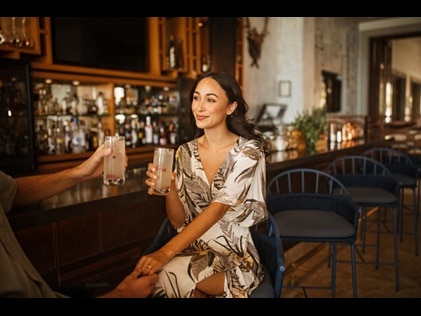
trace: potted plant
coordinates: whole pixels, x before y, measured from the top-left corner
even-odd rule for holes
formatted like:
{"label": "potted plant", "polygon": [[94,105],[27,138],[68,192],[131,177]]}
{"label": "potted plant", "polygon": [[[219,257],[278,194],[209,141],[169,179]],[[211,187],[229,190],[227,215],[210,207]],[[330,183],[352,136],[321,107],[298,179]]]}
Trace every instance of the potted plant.
{"label": "potted plant", "polygon": [[307,151],[314,151],[316,143],[319,139],[321,135],[325,132],[326,126],[326,111],[325,106],[321,108],[313,108],[311,112],[307,111],[297,115],[292,123],[295,129],[301,132],[305,139]]}

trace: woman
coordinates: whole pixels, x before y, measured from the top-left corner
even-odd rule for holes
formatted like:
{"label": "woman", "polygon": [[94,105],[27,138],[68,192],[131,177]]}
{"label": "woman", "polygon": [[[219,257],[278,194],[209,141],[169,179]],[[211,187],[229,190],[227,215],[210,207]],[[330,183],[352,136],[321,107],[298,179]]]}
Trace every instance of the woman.
{"label": "woman", "polygon": [[[197,130],[195,137],[190,141],[180,146],[176,153],[176,164],[171,183],[171,190],[165,198],[167,215],[171,223],[179,233],[160,249],[141,258],[136,266],[140,273],[147,274],[159,272],[159,281],[150,296],[155,297],[248,297],[263,279],[264,274],[261,268],[258,253],[251,238],[249,227],[267,219],[267,212],[265,198],[266,173],[264,144],[261,135],[255,130],[255,126],[246,117],[248,107],[242,96],[240,87],[233,77],[223,72],[207,72],[198,78],[190,94],[191,107]],[[155,167],[151,162],[148,166],[146,183],[149,187],[148,193],[151,194],[156,180]]]}

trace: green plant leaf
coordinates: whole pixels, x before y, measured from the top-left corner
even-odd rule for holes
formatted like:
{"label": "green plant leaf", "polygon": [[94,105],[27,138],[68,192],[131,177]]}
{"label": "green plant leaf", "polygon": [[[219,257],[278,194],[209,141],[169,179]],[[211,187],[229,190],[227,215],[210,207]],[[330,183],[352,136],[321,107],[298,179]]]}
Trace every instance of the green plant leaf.
{"label": "green plant leaf", "polygon": [[324,107],[322,108],[314,108],[311,112],[305,111],[302,113],[297,115],[295,119],[292,124],[293,126],[303,134],[306,140],[306,145],[309,147],[314,147],[320,136],[324,132],[326,128],[326,111]]}

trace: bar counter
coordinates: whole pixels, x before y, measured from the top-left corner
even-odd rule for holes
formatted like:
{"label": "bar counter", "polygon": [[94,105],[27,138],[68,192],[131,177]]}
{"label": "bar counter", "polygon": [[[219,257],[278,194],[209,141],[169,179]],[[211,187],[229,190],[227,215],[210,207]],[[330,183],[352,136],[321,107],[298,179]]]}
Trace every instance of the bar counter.
{"label": "bar counter", "polygon": [[13,210],[13,213],[9,219],[15,229],[20,230],[36,225],[44,224],[66,219],[79,215],[85,215],[92,210],[91,206],[96,206],[97,209],[99,205],[117,203],[122,197],[127,198],[133,198],[136,194],[141,201],[150,197],[146,193],[147,187],[145,183],[146,175],[146,168],[136,168],[126,170],[125,184],[121,186],[107,186],[102,183],[102,176],[81,183],[47,199],[37,204]]}
{"label": "bar counter", "polygon": [[23,249],[36,268],[53,288],[60,286],[84,283],[108,283],[104,291],[114,286],[131,271],[145,249],[151,243],[165,216],[165,198],[158,196],[150,196],[144,183],[146,168],[127,169],[125,185],[119,186],[105,186],[101,177],[87,181],[34,205],[13,210],[9,217],[10,222]]}
{"label": "bar counter", "polygon": [[[160,196],[149,196],[145,185],[146,167],[139,168],[129,168],[126,173],[126,183],[121,186],[105,186],[100,177],[87,181],[34,205],[13,210],[9,219],[23,248],[35,266],[52,286],[57,286],[85,282],[119,282],[134,266],[144,250],[151,242],[165,216],[165,199]],[[323,170],[329,162],[337,157],[350,154],[357,154],[380,143],[366,143],[362,140],[329,146],[320,147],[312,154],[303,149],[275,152],[267,156],[267,182],[277,173],[295,167],[308,167]]]}
{"label": "bar counter", "polygon": [[[114,203],[121,198],[133,198],[133,195],[139,195],[143,200],[153,198],[154,201],[163,198],[146,195],[147,187],[145,183],[146,175],[146,167],[139,168],[129,168],[126,172],[126,180],[124,185],[120,186],[107,186],[102,183],[102,178],[100,177],[86,181],[41,202],[37,204],[14,210],[10,220],[16,230],[18,230],[63,219],[70,218],[76,215],[86,215],[87,208],[83,206],[99,205],[99,203]],[[355,153],[359,153],[373,146],[373,144],[365,144],[363,140],[358,140],[335,145],[329,149],[325,146],[317,149],[311,153],[307,152],[304,147],[294,150],[272,152],[267,158],[267,171],[268,181],[275,174],[281,171],[299,166],[304,166],[319,169],[323,169],[327,163],[339,156]],[[61,215],[57,214],[60,211]]]}
{"label": "bar counter", "polygon": [[274,152],[267,157],[267,183],[276,174],[282,171],[293,168],[300,167],[315,168],[313,169],[324,170],[331,161],[341,156],[348,155],[359,154],[366,150],[375,146],[383,146],[388,143],[381,139],[370,142],[366,142],[362,139],[355,140],[339,143],[328,144],[327,142],[316,147],[315,151],[309,153],[305,147],[295,150]]}

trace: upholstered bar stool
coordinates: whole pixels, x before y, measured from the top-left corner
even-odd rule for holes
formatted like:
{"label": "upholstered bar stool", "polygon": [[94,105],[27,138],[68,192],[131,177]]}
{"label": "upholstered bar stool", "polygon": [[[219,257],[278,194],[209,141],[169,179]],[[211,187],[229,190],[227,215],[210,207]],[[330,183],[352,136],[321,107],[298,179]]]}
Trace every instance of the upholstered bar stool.
{"label": "upholstered bar stool", "polygon": [[[391,144],[391,148],[398,150],[402,152],[408,156],[417,168],[417,205],[418,205],[415,222],[414,224],[416,225],[415,229],[417,229],[419,235],[419,228],[420,210],[419,210],[421,203],[421,148],[417,142],[415,144],[409,143],[404,145],[396,146],[395,144]],[[414,135],[414,140],[421,140],[421,134]]]}
{"label": "upholstered bar stool", "polygon": [[[285,269],[285,261],[283,245],[280,236],[276,223],[271,214],[268,214],[268,219],[264,222],[250,228],[252,238],[258,252],[265,274],[264,278],[261,284],[251,293],[250,298],[280,298],[282,289]],[[167,216],[162,223],[150,246],[143,252],[146,254],[156,251],[177,234],[176,230],[172,226]]]}
{"label": "upholstered bar stool", "polygon": [[[398,221],[399,219],[399,228],[401,240],[402,242],[404,233],[403,228],[403,223],[405,210],[408,210],[413,213],[414,222],[414,226],[412,234],[414,235],[415,254],[417,257],[419,252],[418,225],[419,201],[418,192],[419,194],[419,169],[411,159],[410,157],[401,151],[387,147],[373,147],[362,154],[377,160],[388,168],[391,173],[391,176],[399,182],[400,188],[400,203]],[[412,190],[412,208],[405,203],[405,190]]]}
{"label": "upholstered bar stool", "polygon": [[269,211],[273,216],[277,224],[282,242],[329,243],[329,249],[328,262],[331,266],[331,277],[329,286],[305,284],[293,285],[285,285],[285,287],[302,288],[306,297],[306,289],[331,289],[332,297],[335,297],[336,283],[337,243],[349,244],[351,251],[351,263],[352,275],[353,297],[357,297],[356,260],[355,255],[355,242],[357,238],[357,230],[359,214],[359,209],[351,199],[346,189],[335,177],[319,170],[302,168],[288,170],[278,174],[267,184],[267,206]]}
{"label": "upholstered bar stool", "polygon": [[[344,184],[352,199],[361,208],[361,216],[360,231],[363,254],[365,251],[366,245],[367,219],[367,215],[370,210],[377,210],[376,229],[375,262],[368,262],[361,256],[363,263],[374,263],[377,270],[380,264],[390,264],[394,265],[395,277],[395,291],[399,290],[398,230],[399,185],[399,183],[390,175],[390,171],[383,165],[375,159],[365,156],[355,155],[339,157],[330,163],[327,168],[327,172],[335,176],[340,182]],[[381,225],[386,225],[382,219],[381,212],[387,212],[387,210],[392,210],[394,256],[392,262],[384,261],[380,261],[380,252],[381,236],[384,232]]]}

